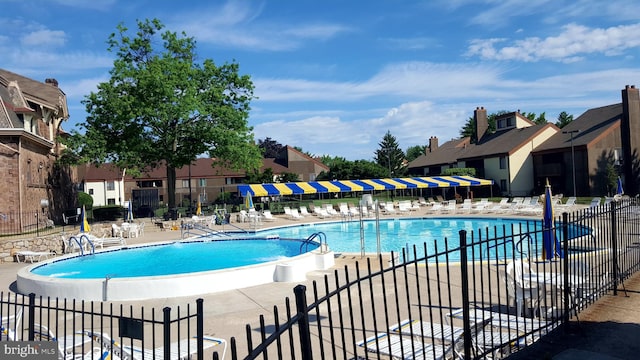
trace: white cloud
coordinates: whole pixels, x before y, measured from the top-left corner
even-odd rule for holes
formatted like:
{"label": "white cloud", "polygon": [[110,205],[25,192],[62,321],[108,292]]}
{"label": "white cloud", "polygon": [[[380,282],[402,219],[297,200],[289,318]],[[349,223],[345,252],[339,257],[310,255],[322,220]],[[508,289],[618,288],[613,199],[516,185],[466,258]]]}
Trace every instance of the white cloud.
{"label": "white cloud", "polygon": [[63,46],[66,42],[67,37],[64,31],[56,30],[40,30],[36,31],[33,31],[21,37],[20,41],[23,46],[28,47],[56,47]]}
{"label": "white cloud", "polygon": [[640,24],[627,25],[605,28],[589,28],[585,26],[574,24],[570,24],[563,27],[561,33],[557,36],[553,36],[542,39],[537,37],[531,37],[516,41],[510,45],[498,49],[497,45],[506,42],[506,39],[478,39],[472,40],[467,52],[467,56],[478,56],[486,60],[512,60],[530,62],[549,60],[568,63],[581,60],[583,56],[596,53],[608,56],[619,55],[627,49],[640,47],[640,38],[636,35],[640,30]]}
{"label": "white cloud", "polygon": [[457,98],[471,92],[479,96],[492,94],[493,90],[486,87],[487,84],[498,84],[501,80],[501,75],[504,70],[494,66],[479,64],[440,64],[421,62],[402,63],[387,65],[371,78],[361,82],[348,82],[314,81],[298,79],[272,79],[258,78],[254,79],[255,91],[260,100],[265,102],[280,101],[288,102],[295,101],[332,101],[347,102],[376,97],[392,98],[410,96],[418,99],[427,98],[432,99]]}
{"label": "white cloud", "polygon": [[229,1],[223,7],[204,9],[187,13],[183,13],[168,21],[168,28],[178,29],[196,38],[199,42],[257,51],[290,51],[306,45],[306,41],[325,41],[351,29],[347,26],[333,23],[304,23],[293,20],[277,23],[261,19],[263,5],[254,6],[252,2],[238,1]]}

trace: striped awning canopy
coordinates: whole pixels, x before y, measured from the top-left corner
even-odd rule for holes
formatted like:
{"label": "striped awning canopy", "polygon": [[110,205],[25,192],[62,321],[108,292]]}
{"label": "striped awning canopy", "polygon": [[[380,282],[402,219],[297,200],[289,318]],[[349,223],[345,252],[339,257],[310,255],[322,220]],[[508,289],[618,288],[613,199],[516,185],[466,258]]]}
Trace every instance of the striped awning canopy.
{"label": "striped awning canopy", "polygon": [[433,177],[393,178],[378,179],[318,181],[263,184],[242,184],[237,186],[241,196],[270,196],[324,193],[353,192],[364,192],[380,190],[410,189],[460,187],[492,185],[494,181],[490,180],[475,178],[470,176],[437,176]]}

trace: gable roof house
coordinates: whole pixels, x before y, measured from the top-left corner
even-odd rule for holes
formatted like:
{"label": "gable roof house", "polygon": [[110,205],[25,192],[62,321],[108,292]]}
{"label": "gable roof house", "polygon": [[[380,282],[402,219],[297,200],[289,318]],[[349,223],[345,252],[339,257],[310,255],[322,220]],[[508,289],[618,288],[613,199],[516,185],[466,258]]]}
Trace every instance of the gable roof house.
{"label": "gable roof house", "polygon": [[475,168],[477,177],[492,179],[499,187],[502,195],[522,196],[531,194],[534,187],[532,151],[560,130],[552,124],[537,125],[518,112],[507,113],[496,117],[496,132],[488,133],[488,122],[487,111],[483,106],[474,110],[474,121],[476,125],[475,138],[479,139],[472,145],[469,137],[448,142],[434,151],[432,148],[433,136],[426,154],[409,163],[410,173],[431,176],[441,174],[445,168],[461,167]]}
{"label": "gable roof house", "polygon": [[[65,171],[57,172],[54,162],[60,150],[59,145],[56,140],[61,125],[69,116],[65,93],[58,86],[56,79],[47,79],[43,83],[0,68],[0,170],[4,176],[3,180],[0,184],[0,214],[12,211],[16,213],[42,211],[46,217],[57,217],[50,214],[64,208],[65,201],[70,201],[70,194],[65,195],[63,190],[65,186],[61,182],[64,178],[69,179],[67,188],[71,189],[70,173],[65,175]],[[14,221],[22,222],[21,218]]]}
{"label": "gable roof house", "polygon": [[622,91],[622,102],[588,110],[566,126],[562,130],[533,152],[535,177],[539,179],[548,178],[554,191],[568,195],[585,196],[612,195],[613,190],[608,182],[609,171],[614,170],[616,174],[622,174],[626,194],[638,194],[638,164],[640,141],[640,95],[637,87],[627,85]]}

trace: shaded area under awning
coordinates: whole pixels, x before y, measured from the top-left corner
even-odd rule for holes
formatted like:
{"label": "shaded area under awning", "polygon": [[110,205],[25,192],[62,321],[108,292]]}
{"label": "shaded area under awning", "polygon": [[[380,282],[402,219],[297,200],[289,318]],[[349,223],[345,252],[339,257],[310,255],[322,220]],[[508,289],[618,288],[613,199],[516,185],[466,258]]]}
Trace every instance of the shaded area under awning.
{"label": "shaded area under awning", "polygon": [[330,193],[349,192],[361,192],[391,190],[410,189],[440,188],[459,187],[485,186],[494,184],[492,180],[481,179],[469,176],[435,176],[433,177],[393,178],[377,179],[351,180],[316,181],[262,184],[242,184],[238,185],[238,190],[243,197],[248,195],[255,196],[275,196]]}

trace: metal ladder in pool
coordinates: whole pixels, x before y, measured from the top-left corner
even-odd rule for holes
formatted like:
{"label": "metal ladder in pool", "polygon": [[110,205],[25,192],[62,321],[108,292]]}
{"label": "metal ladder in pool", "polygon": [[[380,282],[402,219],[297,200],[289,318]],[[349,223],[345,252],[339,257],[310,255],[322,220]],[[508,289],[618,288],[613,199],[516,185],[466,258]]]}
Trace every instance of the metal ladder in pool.
{"label": "metal ladder in pool", "polygon": [[76,244],[80,250],[81,256],[85,256],[84,252],[83,239],[86,239],[87,244],[89,244],[91,248],[91,253],[89,254],[94,254],[95,252],[95,247],[93,243],[90,239],[86,234],[83,234],[78,237],[74,236],[71,236],[68,241],[68,245],[67,248],[70,249],[72,248],[73,244]]}
{"label": "metal ladder in pool", "polygon": [[308,247],[310,243],[317,239],[319,242],[321,251],[324,251],[323,246],[324,243],[325,247],[324,245],[325,249],[327,245],[326,236],[323,232],[317,232],[310,235],[305,241],[304,240],[300,246],[300,252],[302,255],[303,251],[303,247],[305,247],[304,252],[308,252]]}
{"label": "metal ladder in pool", "polygon": [[[209,237],[213,236],[222,237],[231,237],[232,235],[225,232],[212,229],[205,225],[193,223],[183,224],[181,231],[181,235],[182,239],[189,237]],[[248,231],[238,228],[240,230],[245,233]]]}

